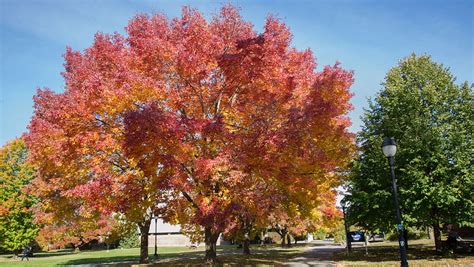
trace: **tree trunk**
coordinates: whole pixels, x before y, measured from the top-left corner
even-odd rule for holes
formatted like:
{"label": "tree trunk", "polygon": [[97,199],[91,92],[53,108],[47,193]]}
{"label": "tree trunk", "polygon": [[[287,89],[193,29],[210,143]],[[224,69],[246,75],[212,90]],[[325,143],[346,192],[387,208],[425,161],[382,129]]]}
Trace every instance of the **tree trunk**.
{"label": "tree trunk", "polygon": [[437,252],[441,252],[441,234],[439,224],[435,222],[434,224],[433,222],[433,231],[434,235],[435,247]]}
{"label": "tree trunk", "polygon": [[286,225],[284,228],[279,231],[281,232],[278,232],[281,237],[281,247],[285,247],[286,245],[286,241],[288,233],[289,235],[288,231],[288,227]]}
{"label": "tree trunk", "polygon": [[250,255],[250,231],[251,227],[250,224],[244,224],[242,231],[243,231],[243,254],[248,255]]}
{"label": "tree trunk", "polygon": [[140,226],[139,227],[140,231],[140,263],[147,263],[149,262],[148,251],[148,246],[149,230],[151,222],[151,218],[138,225]]}
{"label": "tree trunk", "polygon": [[243,254],[248,255],[250,255],[250,239],[248,234],[247,233],[244,235],[243,244]]}
{"label": "tree trunk", "polygon": [[265,243],[265,231],[261,231],[260,234],[260,245],[264,245]]}
{"label": "tree trunk", "polygon": [[287,246],[290,247],[292,246],[291,241],[291,236],[288,232],[287,237]]}
{"label": "tree trunk", "polygon": [[281,238],[281,247],[285,247],[286,245],[286,239],[287,233],[286,231],[282,231],[281,236],[280,234]]}
{"label": "tree trunk", "polygon": [[215,263],[217,258],[216,253],[216,243],[220,233],[213,233],[211,228],[209,227],[205,227],[205,261],[209,263]]}

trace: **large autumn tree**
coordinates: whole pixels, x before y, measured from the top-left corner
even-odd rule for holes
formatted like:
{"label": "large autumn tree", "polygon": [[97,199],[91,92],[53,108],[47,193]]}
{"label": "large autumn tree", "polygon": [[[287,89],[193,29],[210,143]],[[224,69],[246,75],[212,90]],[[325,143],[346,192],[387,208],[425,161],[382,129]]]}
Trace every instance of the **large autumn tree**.
{"label": "large autumn tree", "polygon": [[[39,164],[39,178],[47,182],[48,194],[61,202],[80,200],[82,206],[92,207],[105,213],[116,212],[124,214],[139,225],[144,239],[148,232],[151,215],[160,211],[169,221],[196,226],[204,232],[207,260],[212,261],[216,259],[216,242],[220,234],[240,221],[246,223],[267,215],[253,205],[238,205],[245,198],[266,198],[272,195],[258,193],[267,184],[296,205],[295,211],[305,214],[325,201],[333,201],[333,195],[325,193],[338,183],[339,175],[352,151],[352,137],[348,132],[349,88],[352,83],[352,73],[344,70],[337,64],[317,72],[314,56],[310,50],[299,51],[291,47],[291,33],[282,22],[269,15],[262,34],[256,33],[249,22],[244,22],[235,7],[225,6],[209,22],[196,10],[185,7],[181,17],[169,20],[161,14],[135,16],[126,28],[128,36],[97,34],[93,45],[81,53],[68,49],[65,56],[65,92],[55,93],[48,89],[40,90],[35,98],[35,113],[31,123],[28,144],[31,148],[33,161]],[[141,262],[147,261],[146,241],[142,240]],[[247,210],[252,211],[242,217],[236,210]]]}
{"label": "large autumn tree", "polygon": [[467,83],[455,84],[455,78],[446,67],[435,62],[427,55],[418,56],[414,54],[402,60],[388,72],[383,84],[383,88],[370,105],[363,118],[364,126],[358,137],[360,152],[354,163],[348,190],[351,194],[348,198],[351,204],[348,215],[351,221],[372,229],[387,230],[395,224],[391,188],[391,181],[388,169],[388,164],[380,149],[383,137],[395,137],[398,146],[395,165],[403,219],[406,225],[422,227],[431,226],[434,230],[436,249],[441,250],[440,225],[447,223],[472,226],[473,212],[472,192],[474,191],[474,176],[472,166],[474,157],[473,142],[474,123],[473,86]]}
{"label": "large autumn tree", "polygon": [[0,249],[7,251],[12,251],[16,253],[25,246],[29,244],[38,235],[38,227],[34,222],[34,216],[31,208],[38,200],[31,194],[26,189],[33,179],[35,171],[33,167],[27,161],[27,156],[28,152],[25,146],[23,139],[19,138],[8,143],[0,148]]}

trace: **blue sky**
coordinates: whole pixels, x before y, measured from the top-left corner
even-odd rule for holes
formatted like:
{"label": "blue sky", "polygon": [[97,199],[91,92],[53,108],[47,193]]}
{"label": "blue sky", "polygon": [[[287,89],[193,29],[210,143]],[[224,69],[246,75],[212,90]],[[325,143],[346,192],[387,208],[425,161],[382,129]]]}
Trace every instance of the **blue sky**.
{"label": "blue sky", "polygon": [[[388,69],[397,64],[398,60],[413,52],[430,54],[434,60],[449,66],[459,82],[466,80],[473,83],[474,73],[473,29],[474,19],[473,1],[466,0],[440,1],[351,1],[347,0],[323,1],[230,1],[241,8],[241,15],[255,25],[255,29],[260,32],[267,14],[272,13],[283,19],[293,32],[293,45],[299,49],[311,48],[317,58],[319,67],[341,61],[344,68],[354,70],[356,82],[351,89],[355,94],[352,101],[355,108],[350,115],[353,122],[352,131],[359,131],[362,109],[367,106],[367,98],[375,96]],[[91,45],[94,34],[98,31],[109,33],[122,32],[129,19],[137,13],[163,12],[170,18],[179,16],[183,5],[190,5],[199,9],[208,17],[217,12],[224,1],[153,1],[31,0],[0,0],[0,146],[24,132],[32,114],[32,98],[37,87],[47,87],[60,92],[63,88],[63,80],[60,74],[63,68],[63,54],[67,45],[79,51]]]}

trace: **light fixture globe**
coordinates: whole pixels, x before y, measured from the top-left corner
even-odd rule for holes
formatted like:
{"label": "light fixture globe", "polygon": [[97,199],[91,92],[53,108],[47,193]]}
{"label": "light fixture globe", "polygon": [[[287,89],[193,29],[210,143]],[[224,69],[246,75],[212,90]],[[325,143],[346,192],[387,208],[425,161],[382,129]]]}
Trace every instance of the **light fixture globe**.
{"label": "light fixture globe", "polygon": [[385,137],[387,138],[384,138],[381,148],[382,147],[383,154],[387,157],[394,157],[397,149],[395,140],[392,136],[391,138]]}

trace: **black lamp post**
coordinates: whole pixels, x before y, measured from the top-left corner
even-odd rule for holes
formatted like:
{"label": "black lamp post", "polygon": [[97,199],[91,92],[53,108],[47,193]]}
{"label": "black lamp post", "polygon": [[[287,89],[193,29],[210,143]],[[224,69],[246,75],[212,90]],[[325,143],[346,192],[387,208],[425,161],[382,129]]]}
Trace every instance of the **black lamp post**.
{"label": "black lamp post", "polygon": [[382,150],[385,156],[388,158],[392,180],[392,185],[394,201],[395,208],[396,212],[397,228],[399,244],[401,265],[403,267],[408,267],[406,247],[406,243],[404,239],[403,232],[404,231],[402,222],[400,209],[399,206],[397,189],[395,173],[394,172],[394,158],[397,149],[396,145],[395,140],[392,136],[392,138],[384,138],[382,145]]}
{"label": "black lamp post", "polygon": [[352,248],[351,241],[351,239],[348,224],[346,218],[346,211],[347,205],[346,201],[342,200],[341,202],[341,206],[343,211],[344,225],[345,229],[346,241],[346,247],[347,253],[350,253]]}
{"label": "black lamp post", "polygon": [[157,229],[157,222],[158,216],[154,216],[153,218],[155,222],[155,227],[154,238],[155,236],[154,245],[154,257],[157,258],[158,258],[157,249],[157,234],[158,236]]}

